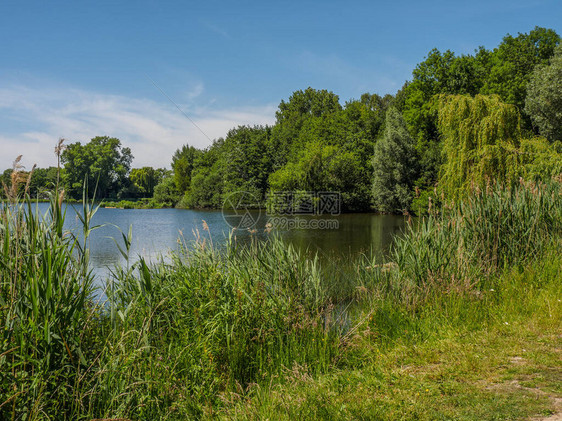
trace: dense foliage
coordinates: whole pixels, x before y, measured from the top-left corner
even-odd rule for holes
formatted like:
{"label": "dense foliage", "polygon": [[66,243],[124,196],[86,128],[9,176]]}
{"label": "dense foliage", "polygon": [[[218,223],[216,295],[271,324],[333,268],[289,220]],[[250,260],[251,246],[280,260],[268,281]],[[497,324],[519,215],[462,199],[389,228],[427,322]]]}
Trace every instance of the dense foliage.
{"label": "dense foliage", "polygon": [[525,111],[530,117],[533,123],[538,127],[540,134],[552,142],[557,141],[562,141],[562,46],[558,46],[555,56],[551,59],[550,64],[537,66],[532,75],[527,90],[527,96],[525,104]]}
{"label": "dense foliage", "polygon": [[85,181],[92,190],[96,188],[98,197],[119,197],[126,184],[133,156],[129,148],[123,148],[119,139],[103,136],[94,138],[84,146],[78,142],[72,143],[65,148],[61,157],[62,162],[65,166],[65,177],[68,194],[74,197],[80,197],[82,193],[82,188]]}
{"label": "dense foliage", "polygon": [[[411,209],[415,197],[418,205],[434,194],[435,186],[448,195],[457,196],[475,181],[481,182],[484,178],[512,181],[518,177],[534,179],[556,175],[561,166],[550,156],[558,156],[558,146],[545,143],[531,125],[531,119],[537,120],[536,102],[542,103],[541,115],[549,115],[550,125],[556,127],[558,103],[550,97],[557,94],[545,87],[556,78],[556,59],[551,59],[561,38],[552,30],[537,27],[527,34],[507,35],[499,46],[491,51],[481,47],[472,55],[457,56],[451,51],[441,52],[435,49],[415,68],[412,79],[394,96],[362,95],[360,100],[351,100],[342,106],[337,95],[325,90],[308,89],[294,92],[287,101],[281,100],[273,127],[239,127],[191,160],[190,176],[180,176],[180,180],[192,182],[187,186],[176,183],[183,196],[181,205],[195,207],[219,207],[226,196],[234,191],[245,190],[264,201],[269,191],[341,191],[344,211],[376,209],[385,212],[400,212]],[[528,86],[532,96],[524,110]],[[392,105],[396,109],[389,120],[386,116]],[[541,88],[550,98],[538,93]],[[541,129],[541,135],[547,135],[547,129]],[[385,121],[392,127],[385,131]],[[463,134],[470,126],[473,132]]]}
{"label": "dense foliage", "polygon": [[155,187],[160,184],[164,177],[169,176],[168,172],[163,168],[156,169],[146,166],[141,168],[133,168],[130,172],[129,179],[133,188],[133,193],[141,197],[152,197],[154,194]]}
{"label": "dense foliage", "polygon": [[461,95],[455,96],[449,95],[439,97],[439,127],[444,139],[444,150],[445,161],[441,168],[440,187],[447,197],[455,199],[468,194],[473,186],[483,188],[493,180],[508,185],[512,185],[521,179],[532,180],[547,180],[561,174],[562,164],[559,143],[549,144],[545,139],[536,137],[528,139],[523,138],[520,126],[520,115],[515,106],[501,102],[497,95],[485,96],[480,94],[473,97]]}
{"label": "dense foliage", "polygon": [[417,159],[414,141],[408,132],[402,116],[396,109],[390,108],[386,115],[386,123],[384,135],[375,146],[373,165],[374,169],[373,182],[373,198],[376,209],[386,212],[406,211],[412,201],[413,190],[412,185],[417,175]]}
{"label": "dense foliage", "polygon": [[474,97],[460,95],[441,97],[439,111],[439,125],[444,138],[444,146],[445,162],[442,168],[441,186],[450,197],[457,197],[467,192],[470,186],[474,184],[481,185],[493,179],[504,182],[513,180],[519,167],[516,150],[519,146],[520,134],[519,114],[515,106],[501,102],[498,96],[488,96],[478,95]]}
{"label": "dense foliage", "polygon": [[[203,150],[185,144],[175,152],[171,161],[171,172],[148,167],[131,169],[132,154],[118,139],[98,136],[86,144],[72,143],[63,153],[63,180],[68,196],[80,197],[82,184],[86,179],[91,195],[97,185],[97,197],[114,200],[145,200],[137,206],[173,206],[199,208],[220,208],[231,193],[242,191],[250,193],[257,203],[265,205],[270,192],[335,191],[341,193],[343,211],[373,210],[384,212],[422,211],[430,202],[443,196],[460,197],[472,183],[482,184],[486,178],[512,182],[520,177],[533,180],[550,178],[559,174],[562,111],[560,95],[561,66],[560,38],[553,30],[537,27],[526,34],[507,35],[493,51],[481,47],[472,55],[457,56],[454,52],[433,49],[413,71],[412,79],[395,95],[364,94],[343,104],[334,92],[309,88],[297,91],[280,103],[273,126],[238,126]],[[51,169],[37,169],[33,174],[29,189],[31,196],[40,196],[53,185],[55,172]],[[5,182],[11,176],[8,169],[3,175]]]}

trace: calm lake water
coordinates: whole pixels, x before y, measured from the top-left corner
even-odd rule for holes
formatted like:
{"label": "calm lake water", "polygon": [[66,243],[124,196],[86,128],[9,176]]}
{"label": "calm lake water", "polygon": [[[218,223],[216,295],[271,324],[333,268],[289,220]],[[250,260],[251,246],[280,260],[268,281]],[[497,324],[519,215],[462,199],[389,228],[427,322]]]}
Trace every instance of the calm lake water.
{"label": "calm lake water", "polygon": [[[113,209],[99,208],[93,219],[93,225],[103,225],[92,233],[90,248],[92,266],[97,276],[101,279],[105,278],[110,268],[124,261],[115,244],[114,239],[122,245],[120,229],[126,234],[131,226],[133,234],[131,256],[135,261],[140,255],[153,261],[179,248],[179,238],[188,243],[194,240],[198,230],[202,237],[211,237],[214,245],[219,246],[224,243],[232,229],[227,220],[232,223],[232,218],[225,219],[221,211],[211,211],[176,209]],[[400,234],[406,223],[406,217],[363,213],[324,217],[304,216],[299,217],[299,228],[278,225],[277,231],[283,240],[308,253],[318,253],[321,260],[328,262],[345,262],[362,253],[375,253],[382,257],[388,250],[394,235]],[[263,239],[270,235],[265,232],[266,224],[280,222],[258,212],[253,212],[249,215],[255,222],[254,233],[239,228],[234,232],[239,243],[249,242],[253,235]],[[78,220],[72,206],[69,206],[67,213],[67,226],[71,229],[78,227]],[[39,203],[40,209],[44,213],[48,208],[48,203]],[[209,226],[209,232],[203,231],[203,220]],[[326,224],[326,219],[332,222]],[[80,204],[76,209],[81,210]]]}

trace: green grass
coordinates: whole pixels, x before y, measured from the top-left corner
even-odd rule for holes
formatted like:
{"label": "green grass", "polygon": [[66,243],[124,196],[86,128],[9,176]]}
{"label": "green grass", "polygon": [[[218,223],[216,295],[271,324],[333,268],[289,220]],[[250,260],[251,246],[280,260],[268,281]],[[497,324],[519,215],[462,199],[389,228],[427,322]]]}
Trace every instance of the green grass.
{"label": "green grass", "polygon": [[[551,414],[554,410],[553,399],[562,395],[562,340],[561,336],[562,306],[559,301],[562,294],[561,255],[559,249],[523,269],[506,270],[497,280],[498,289],[489,292],[497,297],[477,304],[467,297],[466,306],[475,305],[480,313],[479,320],[468,325],[450,312],[450,298],[431,305],[403,322],[403,333],[381,339],[381,332],[387,331],[386,326],[380,329],[377,317],[369,317],[347,345],[347,358],[328,374],[313,376],[306,367],[298,367],[277,384],[257,386],[240,397],[233,397],[229,408],[220,414],[225,419],[330,419],[511,420]],[[411,337],[405,328],[418,332]]]}
{"label": "green grass", "polygon": [[[115,268],[105,290],[107,305],[95,306],[91,274],[88,270],[88,238],[95,209],[84,200],[81,232],[65,233],[62,197],[52,195],[49,214],[39,215],[30,201],[13,196],[0,209],[0,340],[0,419],[208,419],[524,419],[553,411],[552,398],[561,394],[561,291],[562,188],[555,182],[543,185],[522,184],[512,190],[493,185],[486,191],[476,191],[465,201],[430,215],[396,240],[389,263],[365,256],[353,265],[356,269],[342,284],[313,257],[306,257],[277,237],[240,247],[233,237],[222,253],[215,247],[207,229],[170,261],[151,265],[143,260]],[[118,244],[128,263],[131,238],[130,231]]]}
{"label": "green grass", "polygon": [[105,200],[101,202],[101,206],[107,208],[134,209],[155,209],[168,208],[173,207],[173,203],[164,202],[160,202],[152,198],[140,198],[142,199],[124,200],[120,200],[116,201],[110,200]]}

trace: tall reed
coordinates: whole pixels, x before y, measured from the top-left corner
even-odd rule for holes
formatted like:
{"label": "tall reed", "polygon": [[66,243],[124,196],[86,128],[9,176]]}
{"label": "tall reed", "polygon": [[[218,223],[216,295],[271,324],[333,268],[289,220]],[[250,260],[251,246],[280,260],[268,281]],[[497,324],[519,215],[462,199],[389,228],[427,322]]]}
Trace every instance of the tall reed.
{"label": "tall reed", "polygon": [[467,328],[487,317],[486,304],[500,296],[498,292],[511,286],[498,283],[502,273],[517,268],[523,268],[545,255],[562,251],[562,185],[558,179],[543,183],[521,182],[518,186],[506,187],[499,184],[490,184],[485,190],[476,189],[461,202],[433,211],[427,216],[409,225],[405,233],[395,239],[388,263],[382,263],[374,259],[368,259],[358,267],[355,297],[363,298],[361,306],[380,336],[387,341],[409,337],[421,339],[438,333],[437,326],[455,323]]}
{"label": "tall reed", "polygon": [[519,185],[507,187],[497,183],[490,183],[486,189],[474,189],[462,202],[446,204],[442,208],[430,210],[429,215],[413,221],[407,226],[403,234],[395,238],[387,263],[382,263],[376,258],[369,258],[360,268],[357,280],[371,285],[393,283],[397,289],[408,292],[412,288],[425,288],[433,286],[439,288],[460,287],[462,283],[467,288],[508,266],[521,265],[532,260],[549,248],[559,245],[562,229],[562,184],[559,179],[543,183],[532,183],[521,181]]}
{"label": "tall reed", "polygon": [[8,200],[0,203],[0,320],[2,325],[0,345],[0,419],[9,418],[7,414],[27,419],[42,418],[45,414],[69,411],[74,402],[72,398],[89,358],[92,339],[88,333],[93,311],[91,297],[93,286],[93,278],[88,265],[87,242],[93,209],[85,209],[81,216],[84,230],[81,236],[65,231],[63,227],[67,209],[63,204],[64,193],[57,188],[49,194],[50,203],[49,212],[44,215],[39,212],[38,206],[29,199],[27,182],[22,194],[18,194],[18,184],[25,181],[17,160],[12,175],[12,186],[4,186]]}
{"label": "tall reed", "polygon": [[332,319],[332,308],[323,296],[316,260],[306,260],[293,248],[274,236],[265,242],[257,241],[246,247],[240,247],[232,236],[225,252],[217,252],[209,238],[201,236],[196,242],[185,245],[182,252],[173,256],[172,262],[150,265],[142,259],[132,265],[133,271],[115,271],[118,277],[108,291],[109,305],[115,318],[112,343],[99,362],[95,406],[106,408],[96,416],[124,415],[133,413],[142,418],[156,417],[166,413],[181,417],[198,416],[217,407],[234,392],[239,393],[257,382],[269,381],[280,375],[284,368],[303,363],[316,373],[327,370],[338,351],[339,329]]}

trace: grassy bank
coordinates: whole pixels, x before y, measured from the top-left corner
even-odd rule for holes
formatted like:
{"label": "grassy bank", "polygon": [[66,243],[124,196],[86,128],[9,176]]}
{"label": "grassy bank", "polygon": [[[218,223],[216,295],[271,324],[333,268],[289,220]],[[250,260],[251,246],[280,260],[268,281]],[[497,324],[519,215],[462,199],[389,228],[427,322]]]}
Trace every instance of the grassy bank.
{"label": "grassy bank", "polygon": [[[378,302],[366,307],[366,320],[347,341],[345,359],[328,373],[316,377],[306,365],[295,365],[287,369],[281,382],[251,387],[240,395],[232,393],[228,396],[229,406],[218,415],[224,419],[299,419],[450,420],[511,420],[547,416],[562,410],[555,402],[562,396],[562,345],[561,332],[562,306],[560,302],[562,260],[559,255],[551,255],[522,269],[505,270],[496,280],[494,290],[483,291],[481,301],[446,297],[425,307],[416,315],[399,308],[388,309],[388,321],[381,323],[381,317],[369,313]],[[390,334],[387,326],[391,319],[396,325]],[[471,316],[478,311],[478,317]]]}
{"label": "grassy bank", "polygon": [[140,198],[142,199],[128,200],[121,200],[115,201],[109,200],[105,200],[101,202],[100,206],[107,208],[132,209],[155,209],[170,208],[174,207],[173,203],[169,202],[160,202],[153,198]]}
{"label": "grassy bank", "polygon": [[[150,265],[143,260],[115,269],[105,291],[109,302],[103,307],[93,301],[92,275],[88,272],[88,238],[95,209],[85,203],[82,214],[84,229],[78,233],[63,233],[62,197],[52,196],[50,213],[41,217],[27,201],[4,204],[0,212],[0,276],[0,318],[3,327],[0,354],[0,419],[81,419],[104,418],[149,419],[229,418],[278,419],[520,419],[552,410],[552,397],[560,395],[560,367],[562,190],[558,182],[545,185],[523,184],[511,190],[492,185],[485,191],[476,191],[464,202],[436,211],[396,240],[389,264],[366,257],[358,260],[355,274],[342,285],[320,268],[317,258],[306,258],[276,237],[241,248],[233,238],[225,252],[218,252],[206,231],[170,262]],[[121,251],[127,258],[131,238],[123,235]]]}

